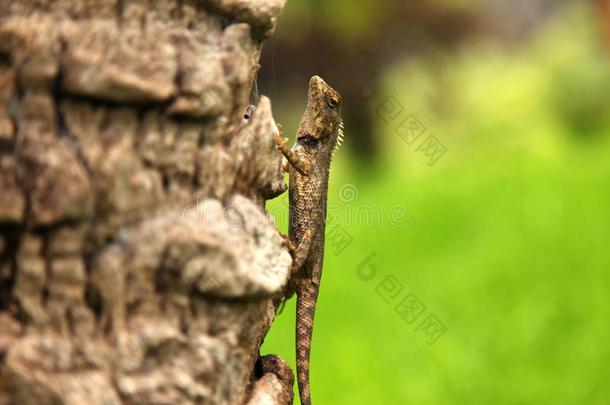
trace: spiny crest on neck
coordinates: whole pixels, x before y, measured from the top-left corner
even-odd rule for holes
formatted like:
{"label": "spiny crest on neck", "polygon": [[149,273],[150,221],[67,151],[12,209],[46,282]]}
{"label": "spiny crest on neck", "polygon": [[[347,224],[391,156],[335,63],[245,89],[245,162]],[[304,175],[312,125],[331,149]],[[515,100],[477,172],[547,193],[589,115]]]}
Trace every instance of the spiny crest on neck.
{"label": "spiny crest on neck", "polygon": [[344,126],[343,121],[341,118],[339,125],[337,132],[338,132],[336,141],[332,151],[331,156],[333,156],[340,147],[344,139]]}

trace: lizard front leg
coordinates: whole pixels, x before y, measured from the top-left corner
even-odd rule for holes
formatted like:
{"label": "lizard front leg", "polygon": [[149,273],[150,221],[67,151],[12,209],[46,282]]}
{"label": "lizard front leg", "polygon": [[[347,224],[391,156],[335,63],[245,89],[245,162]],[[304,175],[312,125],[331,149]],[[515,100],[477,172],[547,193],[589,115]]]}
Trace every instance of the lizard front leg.
{"label": "lizard front leg", "polygon": [[[287,147],[288,139],[283,137],[282,133],[282,129],[280,125],[278,125],[278,131],[275,135],[275,141],[277,147],[292,166],[303,175],[308,175],[311,171],[311,166],[310,162],[299,158],[297,154],[292,150]],[[288,168],[284,167],[285,171]]]}

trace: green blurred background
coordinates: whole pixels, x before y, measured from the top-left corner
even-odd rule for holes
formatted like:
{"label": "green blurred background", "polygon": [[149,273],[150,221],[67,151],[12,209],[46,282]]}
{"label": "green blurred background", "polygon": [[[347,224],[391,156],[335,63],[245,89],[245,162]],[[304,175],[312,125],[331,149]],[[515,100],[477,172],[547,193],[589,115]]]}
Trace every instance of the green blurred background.
{"label": "green blurred background", "polygon": [[[312,399],[318,404],[610,404],[610,70],[609,1],[548,1],[440,0],[427,2],[355,0],[289,0],[275,37],[266,44],[258,85],[260,93],[272,96],[275,118],[284,125],[286,136],[293,135],[305,105],[308,77],[318,73],[344,95],[345,144],[335,157],[331,178],[327,250],[312,351]],[[260,352],[280,354],[294,366],[294,303],[292,299],[276,320]],[[401,139],[399,124],[411,114],[426,130],[412,145]],[[268,204],[281,228],[286,229],[286,194]],[[419,145],[435,138],[445,154],[430,156]],[[421,311],[412,306],[405,321],[396,310],[404,299],[426,307]],[[431,319],[440,327],[429,334]]]}

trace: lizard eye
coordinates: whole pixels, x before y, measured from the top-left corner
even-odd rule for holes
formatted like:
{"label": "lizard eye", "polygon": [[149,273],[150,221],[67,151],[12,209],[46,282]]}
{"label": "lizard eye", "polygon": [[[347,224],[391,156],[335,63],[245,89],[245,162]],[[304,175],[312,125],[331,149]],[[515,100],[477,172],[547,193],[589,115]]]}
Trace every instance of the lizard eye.
{"label": "lizard eye", "polygon": [[328,99],[328,106],[331,108],[335,108],[339,104],[339,100],[337,98],[333,97],[332,97]]}
{"label": "lizard eye", "polygon": [[298,143],[301,145],[309,147],[315,147],[319,141],[311,135],[307,134],[309,135],[305,135],[298,138]]}

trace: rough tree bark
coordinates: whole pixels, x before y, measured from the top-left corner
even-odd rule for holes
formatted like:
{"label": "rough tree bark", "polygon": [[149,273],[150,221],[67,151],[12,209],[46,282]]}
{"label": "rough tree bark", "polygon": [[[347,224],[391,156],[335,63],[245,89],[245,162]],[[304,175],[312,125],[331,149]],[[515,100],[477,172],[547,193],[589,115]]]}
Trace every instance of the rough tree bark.
{"label": "rough tree bark", "polygon": [[284,192],[280,154],[274,148],[273,133],[276,129],[269,100],[262,97],[252,118],[243,120],[263,41],[272,33],[285,0],[17,0],[0,2],[0,404],[236,404],[279,404],[292,402],[291,383],[255,365],[261,343],[274,317],[272,298],[280,292],[289,275],[291,259],[273,223],[264,210],[265,200]]}

